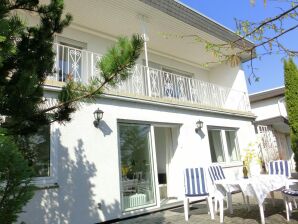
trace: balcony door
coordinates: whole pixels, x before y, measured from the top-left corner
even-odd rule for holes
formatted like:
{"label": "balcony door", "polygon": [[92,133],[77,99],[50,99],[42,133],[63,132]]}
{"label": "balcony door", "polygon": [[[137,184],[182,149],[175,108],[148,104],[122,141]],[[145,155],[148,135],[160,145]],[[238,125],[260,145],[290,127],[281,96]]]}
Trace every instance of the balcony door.
{"label": "balcony door", "polygon": [[77,81],[81,81],[82,75],[82,50],[79,46],[75,46],[67,43],[61,43],[58,47],[58,54],[59,60],[58,58],[59,64],[59,81],[64,82],[68,79],[73,79]]}
{"label": "balcony door", "polygon": [[121,199],[123,211],[129,211],[142,208],[156,205],[155,174],[153,167],[153,157],[151,137],[151,125],[139,124],[119,123],[119,135],[120,155],[121,177]]}
{"label": "balcony door", "polygon": [[56,60],[57,66],[56,64],[57,74],[57,81],[64,82],[68,79],[73,79],[77,81],[82,81],[83,73],[84,73],[83,64],[87,62],[83,61],[85,60],[86,55],[84,55],[84,49],[88,48],[87,47],[87,44],[79,41],[60,36],[56,36],[56,40],[57,44],[55,50],[56,55],[57,59]]}
{"label": "balcony door", "polygon": [[179,71],[174,69],[166,68],[162,67],[163,74],[164,92],[164,96],[167,97],[179,99],[186,100],[189,98],[188,93],[189,86],[188,85],[188,80],[191,76],[191,75],[185,72]]}

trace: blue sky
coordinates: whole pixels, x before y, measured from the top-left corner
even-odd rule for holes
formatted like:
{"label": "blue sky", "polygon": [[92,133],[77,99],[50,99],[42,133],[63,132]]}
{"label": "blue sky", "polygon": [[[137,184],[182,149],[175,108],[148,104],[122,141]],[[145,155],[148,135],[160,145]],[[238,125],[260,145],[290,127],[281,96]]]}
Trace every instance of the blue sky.
{"label": "blue sky", "polygon": [[[258,22],[267,17],[276,15],[282,12],[280,8],[289,9],[289,4],[280,2],[268,0],[265,7],[262,0],[256,0],[255,6],[250,5],[250,0],[179,0],[183,3],[198,11],[208,17],[214,20],[228,28],[235,31],[236,30],[235,19],[246,20]],[[257,59],[254,60],[254,65],[257,69],[256,73],[260,78],[260,82],[252,82],[252,84],[247,83],[249,93],[257,92],[277,87],[284,85],[283,72],[283,62],[281,56],[277,55],[269,55],[262,58],[261,60]],[[297,50],[298,46],[297,38],[298,36],[298,30],[293,30],[280,40],[289,48]],[[247,66],[247,64],[243,64],[243,68],[247,76],[252,72]]]}

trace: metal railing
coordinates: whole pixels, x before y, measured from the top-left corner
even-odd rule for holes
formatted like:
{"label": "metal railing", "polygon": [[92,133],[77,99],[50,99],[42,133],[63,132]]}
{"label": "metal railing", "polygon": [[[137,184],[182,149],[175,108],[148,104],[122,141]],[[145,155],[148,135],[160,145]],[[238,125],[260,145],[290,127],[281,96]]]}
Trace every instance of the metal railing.
{"label": "metal railing", "polygon": [[[116,94],[122,96],[128,96],[136,98],[148,99],[156,101],[169,102],[177,104],[199,106],[208,108],[228,110],[234,110],[244,112],[249,112],[251,111],[247,93],[224,87],[197,79],[179,75],[141,65],[137,65],[131,71],[131,75],[125,81],[121,81],[115,88],[108,87],[107,94]],[[55,73],[50,79],[61,82],[65,82],[68,77],[70,77],[77,81],[88,82],[93,77],[97,76],[101,73],[97,68],[97,64],[101,57],[99,54],[84,50],[74,48],[59,44],[55,44],[56,59],[55,60]]]}
{"label": "metal railing", "polygon": [[248,95],[244,92],[220,86],[215,84],[202,81],[201,80],[175,74],[152,68],[140,65],[136,65],[134,69],[131,71],[132,75],[127,80],[120,82],[116,88],[109,91],[119,95],[126,94],[124,95],[148,97],[157,101],[162,101],[171,102],[179,104],[191,104],[208,108],[228,110],[235,110],[245,112],[251,112]]}
{"label": "metal railing", "polygon": [[54,45],[55,59],[54,71],[53,76],[48,77],[48,79],[53,80],[60,82],[65,82],[68,78],[72,78],[76,81],[87,82],[93,77],[99,76],[100,72],[96,64],[100,61],[101,55],[93,52],[55,43]]}

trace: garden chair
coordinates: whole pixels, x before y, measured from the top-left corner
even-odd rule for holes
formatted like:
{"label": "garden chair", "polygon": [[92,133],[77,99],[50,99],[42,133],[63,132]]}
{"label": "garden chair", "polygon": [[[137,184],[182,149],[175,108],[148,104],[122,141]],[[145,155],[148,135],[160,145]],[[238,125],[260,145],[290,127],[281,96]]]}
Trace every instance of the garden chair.
{"label": "garden chair", "polygon": [[[225,195],[226,193],[226,198],[228,209],[229,207],[230,214],[233,214],[232,199],[232,194],[241,192],[243,197],[244,204],[246,204],[249,211],[249,199],[247,196],[247,205],[246,202],[245,197],[242,191],[241,190],[240,186],[235,185],[231,186],[227,186],[223,188],[222,186],[217,186],[215,182],[221,180],[225,180],[226,178],[223,171],[222,167],[219,165],[212,165],[208,167],[208,171],[212,182],[214,186],[214,188],[220,191],[224,191]],[[215,212],[217,212],[217,200],[215,200]],[[224,212],[222,211],[221,211],[219,212]],[[221,188],[223,189],[218,189]]]}
{"label": "garden chair", "polygon": [[[291,173],[289,165],[287,160],[277,160],[273,161],[270,161],[268,167],[269,171],[269,175],[282,175],[286,177],[287,179],[287,183],[285,188],[288,189],[289,187],[290,186],[296,184],[294,183],[298,183],[298,180],[290,179],[291,177]],[[270,193],[272,200],[272,204],[275,205],[274,198],[274,192],[270,192]],[[297,204],[295,200],[294,201],[295,206],[297,209]],[[281,191],[282,189],[277,190],[277,191]]]}
{"label": "garden chair", "polygon": [[207,202],[209,210],[211,217],[212,221],[214,218],[214,214],[213,207],[212,198],[208,191],[204,169],[202,167],[198,167],[196,168],[186,168],[184,171],[184,179],[185,193],[184,206],[185,220],[188,221],[189,217],[189,199],[198,200],[205,198]]}
{"label": "garden chair", "polygon": [[281,191],[282,193],[285,205],[286,211],[286,215],[287,221],[290,221],[290,217],[292,212],[292,204],[291,204],[293,200],[295,202],[298,197],[298,190],[286,189],[284,189]]}

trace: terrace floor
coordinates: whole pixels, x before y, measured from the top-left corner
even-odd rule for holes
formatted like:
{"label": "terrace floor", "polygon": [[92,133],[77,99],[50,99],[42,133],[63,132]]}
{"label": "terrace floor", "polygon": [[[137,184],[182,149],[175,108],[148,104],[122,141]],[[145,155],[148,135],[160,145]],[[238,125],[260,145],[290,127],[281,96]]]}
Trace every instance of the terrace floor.
{"label": "terrace floor", "polygon": [[[171,224],[193,223],[212,224],[219,224],[219,214],[215,216],[215,220],[211,220],[209,215],[207,213],[207,207],[205,202],[201,202],[192,205],[190,209],[190,217],[188,222],[185,221],[184,216],[184,212],[183,207],[180,207],[143,216],[142,216],[117,222],[123,224],[158,224],[162,223]],[[249,213],[243,204],[243,203],[241,194],[233,194],[233,202],[234,214],[230,215],[228,210],[225,210],[224,223],[243,224],[255,224],[260,223],[260,218],[258,206],[254,200],[250,198],[251,211]],[[298,209],[293,211],[290,222],[287,222],[285,216],[286,216],[284,204],[280,193],[276,191],[275,196],[275,200],[276,202],[274,208],[269,197],[265,202],[265,217],[266,223],[270,224],[281,223],[298,223]]]}

